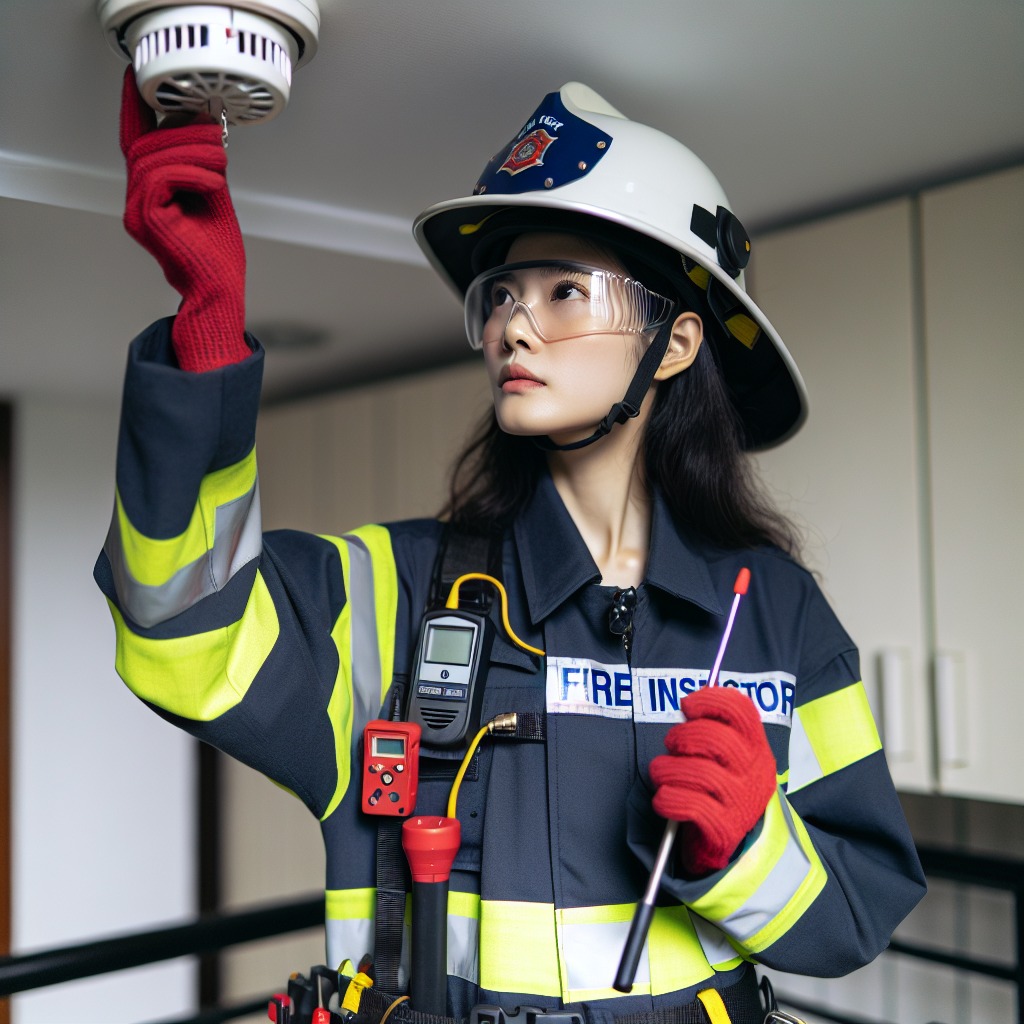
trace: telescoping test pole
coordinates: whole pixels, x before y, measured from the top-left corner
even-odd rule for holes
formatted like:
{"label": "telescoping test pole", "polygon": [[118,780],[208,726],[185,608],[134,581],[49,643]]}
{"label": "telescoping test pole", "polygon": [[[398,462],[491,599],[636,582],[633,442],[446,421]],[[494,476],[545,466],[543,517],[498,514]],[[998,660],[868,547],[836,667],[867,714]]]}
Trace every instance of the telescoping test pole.
{"label": "telescoping test pole", "polygon": [[[640,958],[654,914],[656,899],[669,856],[675,841],[679,823],[674,820],[668,820],[644,896],[637,906],[620,962],[614,984],[615,990],[625,993],[631,992]],[[730,638],[741,598],[747,591],[750,579],[750,569],[741,568],[734,585],[734,598],[708,683],[709,687],[718,685],[718,677],[724,654]]]}
{"label": "telescoping test pole", "polygon": [[419,816],[407,820],[403,826],[403,846],[409,862],[413,881],[410,996],[412,1008],[421,1013],[442,1017],[447,1016],[447,903],[451,865],[459,849],[461,837],[461,827],[457,818]]}

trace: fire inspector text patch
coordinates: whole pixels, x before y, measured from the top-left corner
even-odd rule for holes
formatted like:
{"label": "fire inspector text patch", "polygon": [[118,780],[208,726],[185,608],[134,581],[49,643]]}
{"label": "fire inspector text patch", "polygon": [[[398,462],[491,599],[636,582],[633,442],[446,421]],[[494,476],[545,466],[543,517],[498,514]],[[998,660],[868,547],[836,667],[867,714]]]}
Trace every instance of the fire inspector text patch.
{"label": "fire inspector text patch", "polygon": [[[683,720],[679,702],[687,695],[708,684],[709,669],[629,667],[625,664],[604,664],[588,659],[552,656],[547,659],[546,700],[548,714],[578,714],[652,722],[671,723]],[[776,670],[753,673],[732,672],[722,669],[719,678],[720,685],[736,688],[752,700],[764,724],[791,726],[796,679],[793,675]]]}

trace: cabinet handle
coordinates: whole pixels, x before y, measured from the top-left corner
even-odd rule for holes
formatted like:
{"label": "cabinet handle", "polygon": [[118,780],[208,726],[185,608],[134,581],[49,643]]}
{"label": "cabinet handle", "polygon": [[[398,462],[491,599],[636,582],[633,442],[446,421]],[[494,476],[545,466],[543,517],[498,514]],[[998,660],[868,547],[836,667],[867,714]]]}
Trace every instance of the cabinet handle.
{"label": "cabinet handle", "polygon": [[936,714],[940,765],[944,768],[963,768],[968,766],[967,693],[967,670],[965,654],[958,652],[940,652],[935,658],[935,690]]}
{"label": "cabinet handle", "polygon": [[878,654],[878,665],[881,701],[883,741],[887,759],[891,762],[903,762],[913,760],[912,721],[911,656],[907,649],[885,649]]}

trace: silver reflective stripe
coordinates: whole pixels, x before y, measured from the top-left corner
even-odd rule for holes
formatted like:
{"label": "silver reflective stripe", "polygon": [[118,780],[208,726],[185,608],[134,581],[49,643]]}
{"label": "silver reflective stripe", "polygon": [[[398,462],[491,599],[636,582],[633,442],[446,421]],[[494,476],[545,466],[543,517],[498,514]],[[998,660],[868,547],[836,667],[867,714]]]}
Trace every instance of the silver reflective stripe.
{"label": "silver reflective stripe", "polygon": [[351,658],[353,705],[351,743],[356,744],[361,737],[366,723],[377,717],[380,709],[382,685],[380,655],[377,630],[373,567],[371,554],[361,539],[353,535],[344,535],[348,547],[350,564],[349,579],[349,592],[346,596],[351,610]]}
{"label": "silver reflective stripe", "polygon": [[447,973],[464,979],[475,984],[479,984],[479,919],[460,916],[449,912],[447,919]]}
{"label": "silver reflective stripe", "polygon": [[[326,946],[327,964],[335,970],[348,958],[356,968],[364,954],[373,954],[375,942],[374,918],[351,918],[337,919],[327,918],[326,923]],[[398,992],[405,992],[410,975],[411,939],[409,925],[404,925],[403,930],[403,938],[398,977]]]}
{"label": "silver reflective stripe", "polygon": [[262,553],[262,529],[258,476],[252,487],[243,495],[216,508],[214,542],[207,553],[180,569],[167,581],[158,585],[144,585],[133,577],[125,561],[116,504],[104,548],[110,563],[116,592],[124,612],[139,625],[148,628],[174,617],[204,598],[222,589],[241,568]]}
{"label": "silver reflective stripe", "polygon": [[[585,990],[603,990],[612,988],[622,950],[628,936],[631,921],[583,923],[563,923],[560,927],[561,951],[570,992]],[[647,941],[644,943],[634,982],[641,985],[649,984],[650,976]]]}
{"label": "silver reflective stripe", "polygon": [[350,959],[354,966],[358,965],[364,954],[374,952],[374,923],[372,919],[360,918],[334,919],[327,918],[326,923],[326,943],[327,965],[336,970],[346,959]]}
{"label": "silver reflective stripe", "polygon": [[720,929],[691,911],[690,916],[705,956],[712,968],[720,969],[723,965],[741,958]]}
{"label": "silver reflective stripe", "polygon": [[754,935],[770,922],[786,905],[795,893],[811,869],[811,864],[800,843],[787,800],[780,793],[780,803],[788,830],[786,847],[765,879],[753,894],[738,908],[725,918],[717,922],[719,928],[741,943]]}
{"label": "silver reflective stripe", "polygon": [[789,773],[786,792],[790,794],[823,777],[823,772],[802,723],[800,709],[796,708],[793,714],[789,745]]}

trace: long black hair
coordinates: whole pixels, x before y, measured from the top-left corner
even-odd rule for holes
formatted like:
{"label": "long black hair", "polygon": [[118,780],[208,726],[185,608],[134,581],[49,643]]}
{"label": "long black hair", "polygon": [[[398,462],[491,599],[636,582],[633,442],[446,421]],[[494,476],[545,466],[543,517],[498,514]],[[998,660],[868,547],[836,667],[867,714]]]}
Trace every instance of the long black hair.
{"label": "long black hair", "polygon": [[[688,531],[714,546],[727,549],[748,549],[770,545],[798,558],[800,545],[798,532],[790,520],[777,509],[758,480],[749,456],[744,450],[744,427],[729,395],[707,336],[714,337],[714,317],[684,280],[668,280],[647,262],[644,267],[625,257],[638,280],[662,294],[674,292],[680,309],[693,308],[704,319],[706,340],[690,367],[658,385],[653,408],[643,431],[642,446],[644,484],[662,494],[677,521]],[[533,494],[546,466],[546,455],[530,438],[502,432],[493,408],[488,411],[457,458],[452,469],[448,501],[440,514],[461,528],[484,535],[507,527]],[[619,246],[612,255],[624,255]]]}

